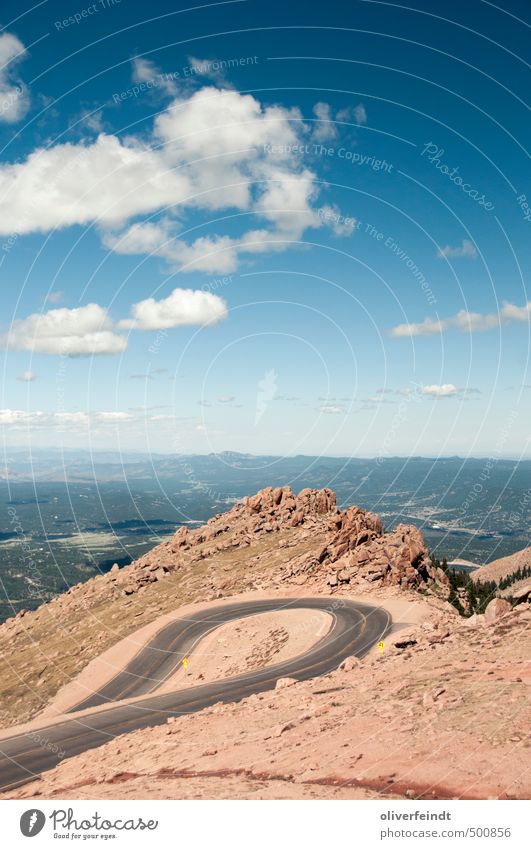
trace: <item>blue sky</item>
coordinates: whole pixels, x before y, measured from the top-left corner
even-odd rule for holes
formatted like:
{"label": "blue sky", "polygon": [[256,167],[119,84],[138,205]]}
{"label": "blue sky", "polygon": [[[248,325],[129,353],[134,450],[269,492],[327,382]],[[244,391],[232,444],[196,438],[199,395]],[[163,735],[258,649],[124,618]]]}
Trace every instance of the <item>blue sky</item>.
{"label": "blue sky", "polygon": [[425,2],[409,8],[383,2],[326,3],[229,2],[181,10],[172,2],[42,2],[39,6],[3,2],[0,41],[0,256],[3,371],[0,425],[5,445],[105,447],[174,452],[238,451],[260,453],[383,456],[398,454],[528,456],[531,380],[528,370],[531,300],[527,292],[531,225],[527,113],[529,11],[525,2],[510,2],[503,11],[489,2]]}

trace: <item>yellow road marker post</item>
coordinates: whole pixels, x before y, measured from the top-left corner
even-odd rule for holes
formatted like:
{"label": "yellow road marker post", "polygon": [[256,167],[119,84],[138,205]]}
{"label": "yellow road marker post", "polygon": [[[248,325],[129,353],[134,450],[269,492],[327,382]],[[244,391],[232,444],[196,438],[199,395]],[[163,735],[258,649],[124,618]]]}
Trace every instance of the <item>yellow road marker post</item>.
{"label": "yellow road marker post", "polygon": [[382,654],[383,654],[384,648],[384,643],[383,641],[379,641],[378,645],[379,653]]}

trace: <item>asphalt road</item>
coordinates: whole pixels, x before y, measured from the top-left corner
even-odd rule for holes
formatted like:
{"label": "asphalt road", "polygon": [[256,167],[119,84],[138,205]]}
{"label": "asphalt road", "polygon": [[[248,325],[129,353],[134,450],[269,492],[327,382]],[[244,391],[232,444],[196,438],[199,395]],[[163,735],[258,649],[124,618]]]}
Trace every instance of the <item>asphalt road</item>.
{"label": "asphalt road", "polygon": [[[219,702],[236,702],[254,693],[273,689],[279,677],[290,677],[302,680],[323,675],[335,669],[344,658],[350,655],[361,657],[388,632],[392,619],[385,610],[340,599],[312,598],[260,600],[230,604],[195,613],[185,619],[174,621],[158,632],[150,643],[136,655],[126,667],[98,692],[77,705],[71,719],[0,740],[0,789],[5,789],[27,781],[56,766],[63,757],[70,757],[100,745],[119,735],[144,727],[164,724],[169,717],[195,712]],[[316,609],[332,614],[333,624],[328,633],[307,652],[279,664],[218,681],[162,695],[144,696],[157,688],[181,663],[203,636],[226,622],[261,613],[295,608]],[[101,705],[111,701],[113,705],[77,716],[77,711]],[[133,698],[143,696],[141,700],[120,704],[120,700]]]}

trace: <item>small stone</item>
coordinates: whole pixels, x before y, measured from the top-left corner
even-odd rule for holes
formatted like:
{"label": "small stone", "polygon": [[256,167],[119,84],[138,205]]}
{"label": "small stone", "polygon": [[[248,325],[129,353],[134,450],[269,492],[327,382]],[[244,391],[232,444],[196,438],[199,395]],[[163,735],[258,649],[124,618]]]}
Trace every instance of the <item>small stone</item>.
{"label": "small stone", "polygon": [[342,671],[351,671],[361,665],[362,661],[355,656],[349,656],[343,660],[338,668]]}
{"label": "small stone", "polygon": [[279,690],[284,689],[298,683],[297,679],[286,677],[278,679],[275,686],[275,690]]}

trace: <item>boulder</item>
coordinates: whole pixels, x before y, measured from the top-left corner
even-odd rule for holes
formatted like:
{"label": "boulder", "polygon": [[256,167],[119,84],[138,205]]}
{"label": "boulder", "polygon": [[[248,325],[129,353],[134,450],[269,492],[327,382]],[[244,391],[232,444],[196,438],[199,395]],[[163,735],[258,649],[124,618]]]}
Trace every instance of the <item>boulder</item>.
{"label": "boulder", "polygon": [[282,499],[283,493],[283,489],[280,487],[278,487],[273,490],[273,502],[275,506],[279,505]]}
{"label": "boulder", "polygon": [[485,612],[485,622],[488,624],[493,624],[512,610],[512,605],[507,600],[500,598],[494,598],[487,606]]}
{"label": "boulder", "polygon": [[304,511],[301,509],[299,509],[294,512],[290,522],[291,527],[295,527],[303,523],[304,517]]}

